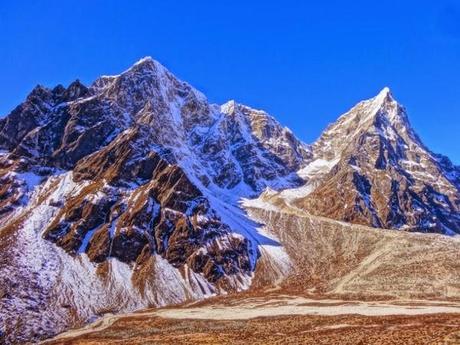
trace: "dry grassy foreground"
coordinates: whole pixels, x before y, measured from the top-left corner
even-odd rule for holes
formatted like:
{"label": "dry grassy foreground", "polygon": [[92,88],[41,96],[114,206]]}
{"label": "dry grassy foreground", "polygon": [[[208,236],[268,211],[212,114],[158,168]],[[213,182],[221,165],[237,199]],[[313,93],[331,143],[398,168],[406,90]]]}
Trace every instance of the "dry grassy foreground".
{"label": "dry grassy foreground", "polygon": [[373,302],[345,301],[326,299],[309,299],[296,296],[278,295],[272,294],[268,296],[255,296],[219,298],[180,307],[174,307],[116,316],[108,315],[86,328],[69,331],[45,344],[298,344],[325,345],[342,344],[346,345],[367,344],[460,344],[460,315],[460,305],[456,303],[437,302],[423,303],[409,303],[398,301],[377,301]]}
{"label": "dry grassy foreground", "polygon": [[167,319],[159,317],[128,317],[119,320],[106,329],[68,339],[52,341],[49,344],[211,344],[309,344],[314,345],[321,344],[328,345],[339,344],[343,345],[374,344],[421,344],[460,344],[460,335],[453,334],[460,329],[460,315],[439,314],[426,316],[390,316],[380,317],[346,316],[325,317],[317,316],[289,316],[260,318],[248,320],[233,320],[229,321],[176,319]]}

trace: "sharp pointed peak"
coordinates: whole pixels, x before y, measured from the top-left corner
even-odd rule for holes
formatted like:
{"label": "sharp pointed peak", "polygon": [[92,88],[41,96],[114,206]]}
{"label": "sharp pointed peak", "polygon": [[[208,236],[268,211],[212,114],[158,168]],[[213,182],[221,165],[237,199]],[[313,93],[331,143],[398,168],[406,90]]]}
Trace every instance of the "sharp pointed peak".
{"label": "sharp pointed peak", "polygon": [[380,116],[385,117],[390,123],[394,123],[403,121],[406,124],[408,124],[407,116],[403,107],[395,100],[389,87],[385,86],[377,95],[372,98],[359,102],[347,112],[342,115],[334,122],[329,125],[323,133],[331,133],[343,131],[343,127],[347,127],[347,132],[362,130],[372,124]]}
{"label": "sharp pointed peak", "polygon": [[221,105],[224,106],[233,106],[238,105],[238,102],[236,100],[232,99],[229,100],[223,104]]}
{"label": "sharp pointed peak", "polygon": [[95,81],[100,83],[100,79],[108,80],[112,80],[117,78],[121,76],[124,76],[139,72],[154,72],[159,73],[157,72],[164,73],[168,72],[170,73],[168,69],[161,64],[161,63],[154,59],[150,56],[145,56],[137,61],[128,68],[122,72],[118,74],[110,75],[101,75],[99,79]]}
{"label": "sharp pointed peak", "polygon": [[379,115],[383,115],[392,123],[401,122],[408,123],[407,115],[404,108],[393,96],[392,92],[389,87],[386,86],[374,97],[366,101],[362,102],[357,105],[357,108],[364,105],[368,109],[367,114],[362,120],[375,119]]}
{"label": "sharp pointed peak", "polygon": [[134,65],[140,65],[146,63],[152,63],[157,62],[150,56],[146,56],[140,59],[136,62],[135,61]]}
{"label": "sharp pointed peak", "polygon": [[385,86],[379,93],[379,95],[383,95],[386,96],[390,94],[391,96],[391,89],[387,86]]}
{"label": "sharp pointed peak", "polygon": [[370,101],[379,103],[380,104],[387,102],[391,102],[395,101],[393,97],[393,95],[389,87],[385,86],[375,97],[370,100]]}
{"label": "sharp pointed peak", "polygon": [[233,99],[231,99],[220,106],[220,109],[222,113],[230,115],[230,114],[234,114],[235,112],[236,111],[242,107],[242,105],[235,100]]}
{"label": "sharp pointed peak", "polygon": [[30,99],[34,97],[45,97],[49,95],[50,95],[51,91],[50,89],[41,84],[37,84],[31,91],[28,96],[29,100]]}
{"label": "sharp pointed peak", "polygon": [[240,110],[240,111],[253,113],[262,114],[269,116],[267,112],[263,110],[259,109],[256,109],[247,105],[240,103],[233,99],[232,99],[221,105],[221,110],[223,113],[230,114],[234,112],[236,110]]}
{"label": "sharp pointed peak", "polygon": [[161,63],[154,59],[150,56],[145,56],[136,62],[129,68],[124,72],[121,74],[126,74],[126,73],[142,71],[150,72],[163,73],[169,72],[167,68],[162,65]]}

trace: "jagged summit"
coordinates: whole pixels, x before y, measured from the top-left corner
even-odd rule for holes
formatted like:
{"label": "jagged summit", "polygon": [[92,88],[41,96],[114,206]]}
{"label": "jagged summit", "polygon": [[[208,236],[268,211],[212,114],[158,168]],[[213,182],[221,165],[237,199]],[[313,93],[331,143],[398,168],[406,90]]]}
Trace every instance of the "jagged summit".
{"label": "jagged summit", "polygon": [[139,60],[130,66],[125,70],[119,74],[113,75],[104,75],[99,78],[106,79],[114,79],[136,77],[138,78],[150,76],[156,76],[160,77],[163,75],[168,74],[173,75],[163,65],[149,56],[148,56]]}
{"label": "jagged summit", "polygon": [[161,63],[149,56],[145,56],[147,57],[142,58],[136,62],[130,67],[120,74],[124,74],[136,72],[139,73],[139,72],[150,73],[156,73],[160,74],[169,73],[171,74],[166,67],[161,64]]}
{"label": "jagged summit", "polygon": [[410,125],[405,109],[394,98],[389,88],[385,87],[373,98],[360,102],[344,114],[339,117],[336,122],[330,124],[315,143],[313,148],[316,148],[317,153],[321,152],[329,159],[333,159],[339,157],[342,151],[346,149],[350,144],[364,133],[383,135],[392,140],[397,138],[395,130],[405,136],[409,135],[415,138],[416,136]]}
{"label": "jagged summit", "polygon": [[392,98],[392,94],[391,89],[387,86],[385,86],[378,94],[375,98],[378,99],[383,99]]}
{"label": "jagged summit", "polygon": [[159,70],[168,70],[161,63],[154,59],[150,56],[145,56],[134,63],[125,70],[119,74],[113,75],[102,75],[101,78],[115,78],[120,76],[120,75],[135,71],[146,70],[154,70],[152,69],[156,68]]}
{"label": "jagged summit", "polygon": [[146,56],[140,59],[132,65],[134,66],[139,65],[148,64],[155,63],[153,64],[158,64],[160,63],[156,60],[155,60],[150,56]]}
{"label": "jagged summit", "polygon": [[392,122],[397,121],[398,115],[406,118],[405,113],[404,107],[398,103],[398,102],[394,97],[391,91],[388,87],[383,88],[379,94],[372,99],[367,102],[372,103],[373,110],[371,116],[383,116],[387,118]]}
{"label": "jagged summit", "polygon": [[268,116],[270,116],[264,110],[256,109],[247,105],[240,103],[235,100],[232,99],[221,105],[221,109],[223,113],[228,113],[226,114],[232,113],[238,110],[242,110],[254,113],[264,114]]}
{"label": "jagged summit", "polygon": [[342,116],[352,115],[358,112],[364,113],[367,116],[362,116],[364,120],[373,120],[376,116],[381,115],[387,115],[390,113],[400,110],[401,106],[394,97],[389,87],[384,87],[377,95],[369,99],[360,102],[348,112]]}
{"label": "jagged summit", "polygon": [[[94,81],[91,87],[95,94],[102,94],[111,97],[118,95],[122,102],[129,100],[130,105],[136,105],[135,109],[139,110],[159,97],[163,103],[180,103],[181,99],[195,100],[202,103],[208,103],[204,94],[178,78],[159,62],[149,56],[141,59],[120,74],[111,76],[103,76]],[[132,113],[133,109],[128,112]]]}
{"label": "jagged summit", "polygon": [[222,113],[226,114],[230,114],[234,113],[239,104],[234,100],[229,100],[220,106],[220,109]]}

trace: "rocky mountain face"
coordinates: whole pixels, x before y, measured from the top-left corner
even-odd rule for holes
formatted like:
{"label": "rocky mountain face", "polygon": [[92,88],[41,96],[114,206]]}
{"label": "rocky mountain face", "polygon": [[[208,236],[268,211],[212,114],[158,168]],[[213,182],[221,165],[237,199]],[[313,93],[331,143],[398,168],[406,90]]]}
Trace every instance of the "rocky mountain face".
{"label": "rocky mountain face", "polygon": [[76,325],[80,325],[104,313],[128,311],[150,306],[162,306],[247,289],[254,281],[258,286],[282,279],[292,267],[290,256],[274,235],[260,229],[260,219],[252,220],[239,205],[242,198],[258,200],[268,209],[284,203],[311,214],[375,227],[448,234],[460,233],[460,170],[445,157],[431,153],[412,130],[404,110],[385,88],[377,97],[359,104],[327,129],[316,143],[310,146],[303,143],[267,113],[230,101],[221,106],[209,103],[203,94],[178,79],[155,60],[146,57],[118,76],[102,76],[88,87],[77,81],[67,87],[59,86],[52,89],[37,86],[21,105],[0,121],[0,275],[5,278],[0,285],[0,326],[5,342],[37,340]]}
{"label": "rocky mountain face", "polygon": [[445,157],[434,154],[425,147],[410,125],[405,109],[394,100],[389,89],[385,88],[374,98],[360,103],[327,128],[312,148],[313,160],[300,174],[310,180],[311,189],[294,202],[298,207],[307,210],[312,214],[349,222],[383,228],[423,232],[436,232],[446,234],[460,233],[460,195],[459,170]]}
{"label": "rocky mountain face", "polygon": [[[53,241],[70,253],[87,252],[92,260],[99,262],[112,255],[126,262],[135,261],[145,247],[152,252],[165,252],[172,249],[175,239],[195,240],[201,244],[210,242],[223,231],[201,188],[219,188],[228,190],[237,186],[246,193],[256,193],[268,185],[276,183],[302,166],[310,154],[309,149],[266,113],[237,104],[232,101],[220,107],[208,104],[204,96],[185,83],[178,80],[162,66],[147,57],[119,76],[99,78],[89,89],[77,81],[66,88],[59,86],[51,90],[37,86],[25,101],[1,122],[0,147],[5,150],[2,161],[4,189],[2,213],[7,214],[20,204],[25,190],[21,190],[21,176],[28,174],[38,180],[63,171],[73,171],[73,182],[88,184],[69,200],[56,200],[55,204],[60,210],[58,217],[43,231],[44,238]],[[183,263],[189,255],[182,253],[171,260]],[[214,266],[211,270],[222,275],[221,267]],[[240,249],[244,251],[246,244],[239,242]],[[189,252],[182,243],[180,251]],[[251,269],[247,263],[241,265],[247,270]],[[207,265],[207,259],[201,259],[203,265]],[[191,267],[201,266],[190,262]],[[244,252],[236,252],[240,258]]]}
{"label": "rocky mountain face", "polygon": [[[51,90],[38,85],[22,104],[0,121],[0,221],[2,240],[0,271],[3,276],[21,273],[1,284],[0,305],[11,337],[39,338],[76,322],[83,322],[99,313],[102,306],[88,295],[96,292],[109,310],[117,311],[169,304],[248,288],[259,256],[257,236],[251,236],[250,221],[234,222],[236,216],[224,203],[235,204],[239,197],[256,195],[267,186],[274,188],[297,185],[302,182],[295,173],[310,157],[310,147],[302,143],[267,114],[231,101],[222,106],[209,104],[202,94],[177,78],[152,58],[144,58],[119,76],[103,76],[87,87],[76,81],[67,88],[58,86]],[[25,261],[24,252],[36,255],[34,259],[54,269],[39,268]],[[70,286],[84,286],[89,282],[95,291],[79,287],[78,298],[68,292]],[[30,323],[18,325],[14,317],[19,311]],[[39,319],[45,304],[53,315]],[[59,296],[59,302],[53,306],[48,300],[53,294]],[[28,292],[28,301],[23,298],[24,291]],[[112,305],[119,298],[119,306]]]}

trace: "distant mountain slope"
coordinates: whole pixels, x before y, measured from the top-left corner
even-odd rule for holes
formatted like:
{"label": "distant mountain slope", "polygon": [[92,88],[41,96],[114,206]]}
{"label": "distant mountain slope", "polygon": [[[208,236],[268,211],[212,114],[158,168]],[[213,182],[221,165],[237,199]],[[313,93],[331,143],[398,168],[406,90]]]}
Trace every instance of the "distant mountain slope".
{"label": "distant mountain slope", "polygon": [[294,207],[279,206],[273,208],[273,199],[246,200],[244,204],[251,218],[263,223],[266,231],[275,235],[290,257],[292,270],[279,282],[272,278],[269,262],[265,267],[263,259],[259,264],[253,283],[254,287],[278,284],[278,292],[295,295],[310,294],[334,296],[339,295],[354,299],[388,297],[406,299],[460,299],[460,277],[457,273],[460,269],[460,236],[452,237],[435,234],[411,233],[400,231],[382,230],[376,231],[372,227],[347,223],[311,215]]}

